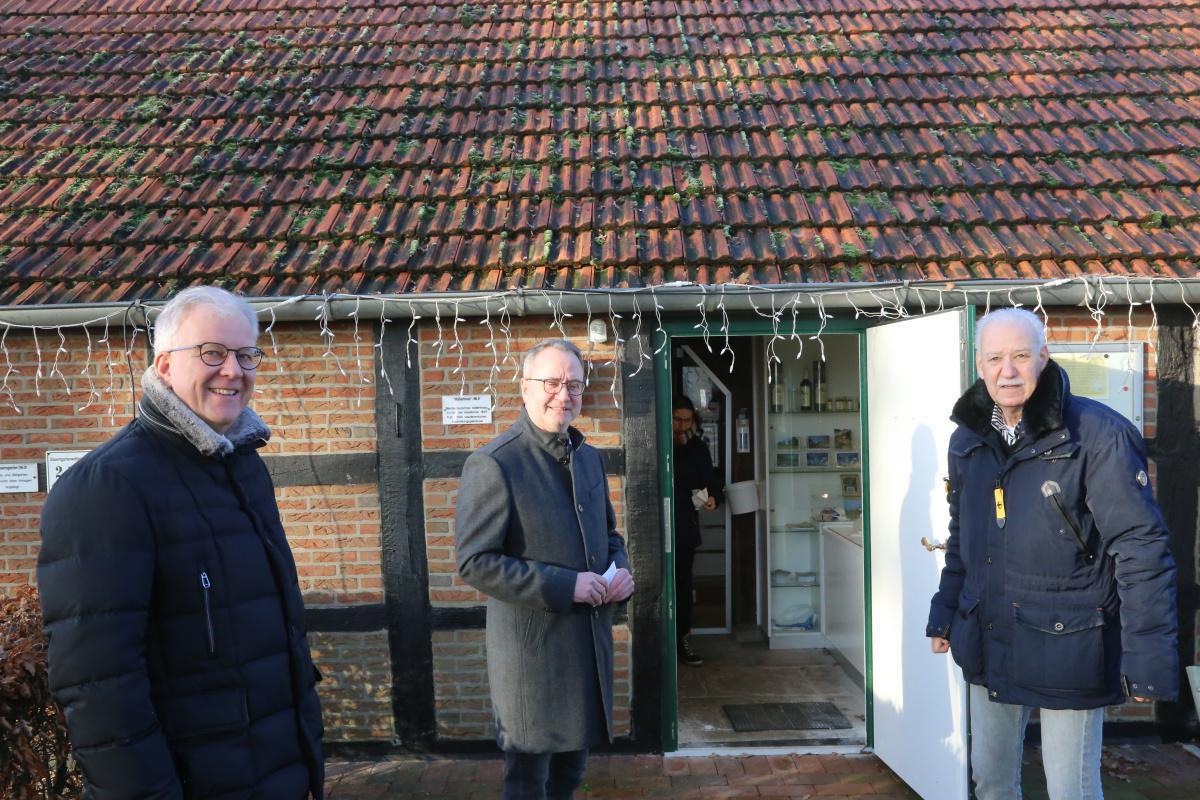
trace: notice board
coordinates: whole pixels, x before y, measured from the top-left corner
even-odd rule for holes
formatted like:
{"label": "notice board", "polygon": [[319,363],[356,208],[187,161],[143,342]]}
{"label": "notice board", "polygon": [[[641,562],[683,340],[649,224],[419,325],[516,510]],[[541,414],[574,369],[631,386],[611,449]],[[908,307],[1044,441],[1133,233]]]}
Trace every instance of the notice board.
{"label": "notice board", "polygon": [[1115,342],[1111,343],[1048,344],[1051,356],[1068,374],[1072,394],[1097,400],[1113,409],[1131,421],[1140,432],[1144,427],[1143,393],[1144,377],[1144,342]]}

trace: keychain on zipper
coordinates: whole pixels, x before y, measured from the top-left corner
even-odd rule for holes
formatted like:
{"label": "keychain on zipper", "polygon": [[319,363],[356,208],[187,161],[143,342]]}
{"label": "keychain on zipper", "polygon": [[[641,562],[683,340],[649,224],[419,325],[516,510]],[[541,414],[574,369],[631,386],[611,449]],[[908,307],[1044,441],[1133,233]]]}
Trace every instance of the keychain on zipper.
{"label": "keychain on zipper", "polygon": [[995,510],[997,525],[1000,529],[1005,526],[1006,516],[1004,496],[1004,491],[998,480],[994,489]]}

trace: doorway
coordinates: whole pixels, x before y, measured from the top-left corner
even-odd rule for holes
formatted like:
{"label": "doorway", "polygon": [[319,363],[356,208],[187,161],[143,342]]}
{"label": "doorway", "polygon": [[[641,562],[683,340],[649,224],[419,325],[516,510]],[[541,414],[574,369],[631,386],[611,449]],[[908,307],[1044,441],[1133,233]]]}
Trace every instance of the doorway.
{"label": "doorway", "polygon": [[691,646],[704,663],[694,666],[676,659],[676,746],[681,749],[735,746],[860,747],[868,743],[865,686],[861,420],[862,332],[825,333],[819,343],[751,335],[732,338],[720,353],[695,336],[672,339],[671,396],[686,395],[697,408],[700,434],[707,441],[715,469],[726,486],[754,486],[759,502],[754,510],[733,514],[727,500],[715,512],[701,513],[702,543],[696,557],[691,598],[675,597],[676,619],[685,602],[693,604]]}

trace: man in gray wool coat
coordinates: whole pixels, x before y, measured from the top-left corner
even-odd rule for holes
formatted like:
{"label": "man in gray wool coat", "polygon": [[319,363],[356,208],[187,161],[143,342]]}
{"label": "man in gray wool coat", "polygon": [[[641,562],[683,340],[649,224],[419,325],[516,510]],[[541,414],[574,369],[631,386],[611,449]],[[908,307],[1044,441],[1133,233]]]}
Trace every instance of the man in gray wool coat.
{"label": "man in gray wool coat", "polygon": [[466,459],[459,491],[456,520],[457,569],[462,579],[488,596],[486,635],[489,680],[500,748],[505,752],[505,799],[571,798],[582,781],[589,747],[612,739],[613,675],[612,606],[627,599],[635,591],[624,543],[616,528],[602,457],[570,423],[579,415],[585,383],[582,354],[566,340],[546,340],[525,354],[521,390],[524,407],[515,425]]}

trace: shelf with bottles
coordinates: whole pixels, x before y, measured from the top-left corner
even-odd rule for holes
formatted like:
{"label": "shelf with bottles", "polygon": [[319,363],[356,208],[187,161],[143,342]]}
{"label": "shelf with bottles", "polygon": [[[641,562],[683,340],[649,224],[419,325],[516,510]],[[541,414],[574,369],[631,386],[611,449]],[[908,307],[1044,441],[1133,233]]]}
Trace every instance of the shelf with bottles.
{"label": "shelf with bottles", "polygon": [[841,399],[846,402],[840,406],[832,403],[827,404],[825,408],[781,408],[777,410],[773,408],[768,408],[767,413],[773,416],[786,416],[796,414],[807,416],[834,414],[849,414],[858,415],[858,397],[843,397],[835,399]]}

